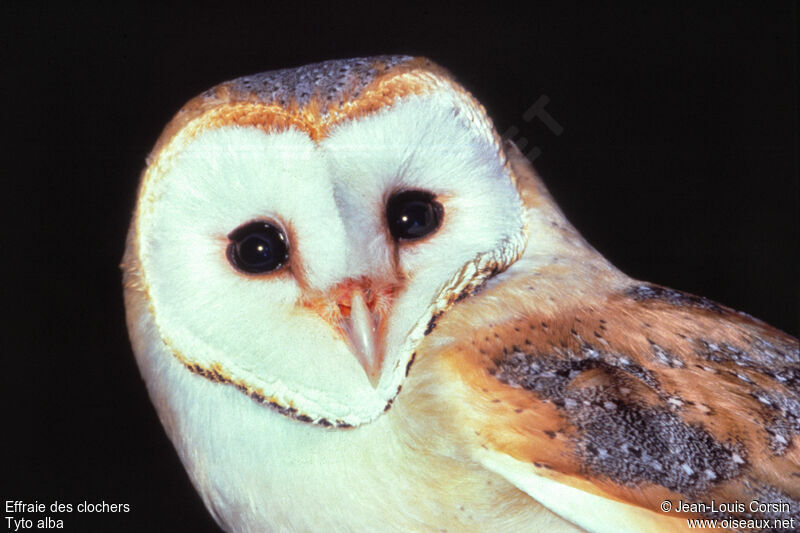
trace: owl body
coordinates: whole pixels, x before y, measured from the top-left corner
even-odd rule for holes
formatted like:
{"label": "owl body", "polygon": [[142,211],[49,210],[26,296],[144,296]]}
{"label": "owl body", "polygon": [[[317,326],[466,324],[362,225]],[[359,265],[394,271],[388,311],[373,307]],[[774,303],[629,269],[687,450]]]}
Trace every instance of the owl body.
{"label": "owl body", "polygon": [[169,125],[157,143],[144,174],[123,265],[128,326],[137,361],[159,416],[194,484],[216,521],[227,531],[644,531],[685,529],[687,515],[660,511],[662,500],[761,498],[794,502],[791,511],[772,517],[793,519],[797,513],[800,356],[796,339],[708,300],[629,279],[590,247],[565,219],[526,160],[512,144],[501,142],[481,106],[441,68],[419,57],[387,56],[330,62],[243,78],[222,84],[188,103]]}
{"label": "owl body", "polygon": [[[563,524],[566,532],[573,529],[544,508],[529,506],[528,498],[501,477],[480,468],[444,441],[438,444],[439,450],[432,450],[433,440],[425,423],[409,434],[403,401],[373,423],[364,426],[364,431],[324,431],[319,426],[300,423],[254,402],[239,402],[240,391],[208,381],[198,386],[182,364],[155,351],[162,360],[143,375],[150,385],[151,396],[194,484],[216,521],[227,531],[426,531],[439,528],[455,531],[478,531],[487,527],[515,531],[555,529],[554,525]],[[438,439],[447,440],[448,434],[441,434]]]}

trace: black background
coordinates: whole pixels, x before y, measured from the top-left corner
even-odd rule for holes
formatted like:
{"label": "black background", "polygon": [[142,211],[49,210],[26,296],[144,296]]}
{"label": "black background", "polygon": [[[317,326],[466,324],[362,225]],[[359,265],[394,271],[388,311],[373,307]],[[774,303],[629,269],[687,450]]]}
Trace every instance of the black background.
{"label": "black background", "polygon": [[[6,133],[3,188],[3,318],[2,349],[3,498],[78,503],[85,500],[130,503],[130,514],[97,516],[57,515],[71,531],[215,531],[215,526],[192,489],[150,405],[129,348],[124,324],[118,264],[143,160],[165,124],[186,100],[220,81],[247,74],[333,58],[395,53],[426,55],[449,69],[486,107],[501,133],[513,127],[542,153],[534,163],[569,218],[597,249],[630,275],[702,295],[757,316],[796,336],[798,332],[798,210],[795,4],[791,2],[686,2],[676,4],[518,3],[504,7],[456,5],[427,7],[330,4],[327,8],[284,2],[276,6],[219,3],[160,6],[143,3],[104,5],[3,2],[2,7],[3,126]],[[526,122],[521,116],[542,94],[551,99],[546,109],[565,128],[559,137],[537,120]]]}

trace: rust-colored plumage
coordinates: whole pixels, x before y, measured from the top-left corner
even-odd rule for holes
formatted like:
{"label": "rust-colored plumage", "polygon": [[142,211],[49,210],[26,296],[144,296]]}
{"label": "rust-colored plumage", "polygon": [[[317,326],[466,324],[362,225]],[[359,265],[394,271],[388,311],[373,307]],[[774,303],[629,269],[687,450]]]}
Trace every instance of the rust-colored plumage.
{"label": "rust-colored plumage", "polygon": [[[438,353],[440,372],[466,385],[471,400],[469,408],[459,410],[478,445],[533,465],[532,472],[583,490],[658,513],[661,501],[716,502],[784,502],[780,511],[727,513],[738,518],[800,519],[800,351],[796,339],[756,319],[700,297],[625,277],[582,242],[568,225],[555,222],[560,215],[525,159],[510,144],[507,148],[528,204],[553,221],[550,226],[563,237],[564,249],[541,266],[514,272],[440,321],[433,337],[461,339]],[[685,521],[665,522],[666,529],[685,527]],[[474,316],[478,305],[491,320]],[[714,517],[706,512],[688,515]],[[675,512],[661,515],[674,520]]]}
{"label": "rust-colored plumage", "polygon": [[192,137],[203,131],[224,126],[256,127],[268,132],[277,132],[292,128],[306,133],[311,139],[318,141],[326,136],[335,125],[364,117],[391,106],[396,99],[411,95],[428,93],[443,85],[480,109],[480,105],[471,95],[455,82],[445,69],[425,58],[402,56],[379,56],[360,60],[329,61],[296,69],[278,70],[240,78],[222,83],[187,102],[163,131],[152,152],[155,156],[179,132]]}

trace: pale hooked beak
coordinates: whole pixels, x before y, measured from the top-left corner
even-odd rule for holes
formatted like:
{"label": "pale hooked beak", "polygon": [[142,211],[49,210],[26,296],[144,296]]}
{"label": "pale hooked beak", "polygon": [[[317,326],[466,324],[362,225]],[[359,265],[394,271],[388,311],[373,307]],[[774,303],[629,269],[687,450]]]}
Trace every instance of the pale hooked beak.
{"label": "pale hooked beak", "polygon": [[304,301],[305,306],[315,310],[324,319],[340,334],[362,367],[371,385],[376,388],[380,379],[385,350],[384,342],[386,322],[398,284],[366,278],[352,279],[346,280],[325,292],[315,294]]}
{"label": "pale hooked beak", "polygon": [[381,317],[369,309],[364,293],[360,288],[356,288],[351,292],[349,316],[342,316],[342,328],[353,352],[362,366],[373,388],[377,387],[380,376],[380,372],[383,360],[383,348],[380,336]]}

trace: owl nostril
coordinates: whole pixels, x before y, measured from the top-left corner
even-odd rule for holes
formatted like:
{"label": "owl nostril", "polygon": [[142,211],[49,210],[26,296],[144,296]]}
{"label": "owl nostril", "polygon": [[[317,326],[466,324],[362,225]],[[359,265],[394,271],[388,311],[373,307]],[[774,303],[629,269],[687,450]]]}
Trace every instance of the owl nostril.
{"label": "owl nostril", "polygon": [[340,302],[337,304],[340,312],[341,316],[346,318],[350,316],[351,308],[350,304],[346,304],[344,303]]}
{"label": "owl nostril", "polygon": [[338,293],[336,299],[336,303],[340,310],[343,316],[348,317],[351,311],[353,295],[355,291],[359,291],[369,312],[383,315],[387,313],[395,294],[396,289],[394,284],[387,283],[383,283],[373,280],[364,278],[355,280],[353,279],[345,281],[334,289],[334,293]]}
{"label": "owl nostril", "polygon": [[313,310],[336,328],[342,319],[349,319],[352,314],[354,294],[358,293],[362,303],[368,313],[373,316],[376,321],[382,322],[389,316],[393,302],[401,286],[394,282],[364,278],[349,278],[324,292],[313,292],[301,300],[302,306]]}

